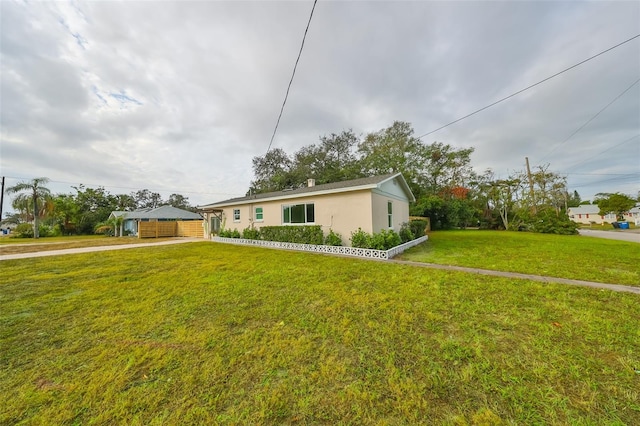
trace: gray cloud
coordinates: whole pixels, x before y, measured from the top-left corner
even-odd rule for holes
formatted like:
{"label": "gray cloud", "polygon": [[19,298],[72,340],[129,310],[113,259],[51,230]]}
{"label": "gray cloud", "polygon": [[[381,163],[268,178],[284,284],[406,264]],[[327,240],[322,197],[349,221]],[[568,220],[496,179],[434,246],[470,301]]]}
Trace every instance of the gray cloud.
{"label": "gray cloud", "polygon": [[[1,81],[2,173],[11,176],[46,176],[58,181],[99,183],[108,188],[149,188],[190,193],[192,202],[203,203],[245,192],[251,177],[251,158],[266,152],[311,8],[311,2],[202,2],[0,3],[2,68]],[[410,121],[419,136],[603,50],[640,32],[640,4],[634,2],[319,2],[274,145],[291,152],[316,141],[322,135],[351,128],[358,134],[379,130],[397,120]],[[477,115],[426,137],[425,142],[440,141],[461,147],[475,146],[474,163],[477,170],[492,168],[501,175],[523,167],[525,155],[535,164],[548,162],[553,171],[569,173],[569,183],[586,196],[605,190],[635,193],[640,177],[611,176],[640,172],[640,138],[607,150],[640,132],[640,90],[637,85],[570,140],[561,142],[640,76],[640,40],[634,41]]]}

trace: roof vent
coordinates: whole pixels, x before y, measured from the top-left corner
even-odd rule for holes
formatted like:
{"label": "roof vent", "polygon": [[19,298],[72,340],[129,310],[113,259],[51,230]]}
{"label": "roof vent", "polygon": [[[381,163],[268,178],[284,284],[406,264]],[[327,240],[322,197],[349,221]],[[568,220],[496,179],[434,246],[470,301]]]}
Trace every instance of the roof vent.
{"label": "roof vent", "polygon": [[310,187],[314,187],[315,185],[315,179],[310,178],[310,179],[307,180],[307,186]]}

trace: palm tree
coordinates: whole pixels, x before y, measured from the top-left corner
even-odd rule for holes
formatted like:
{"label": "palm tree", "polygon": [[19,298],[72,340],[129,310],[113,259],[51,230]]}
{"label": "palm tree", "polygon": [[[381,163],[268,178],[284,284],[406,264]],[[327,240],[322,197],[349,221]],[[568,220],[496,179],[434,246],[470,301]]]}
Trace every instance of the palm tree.
{"label": "palm tree", "polygon": [[20,182],[12,187],[8,187],[5,191],[9,194],[20,193],[15,199],[21,201],[18,203],[26,207],[27,201],[33,206],[32,212],[34,220],[34,238],[39,238],[39,217],[41,212],[38,206],[44,206],[44,202],[50,195],[50,190],[44,186],[49,182],[49,179],[45,177],[39,177],[27,182]]}

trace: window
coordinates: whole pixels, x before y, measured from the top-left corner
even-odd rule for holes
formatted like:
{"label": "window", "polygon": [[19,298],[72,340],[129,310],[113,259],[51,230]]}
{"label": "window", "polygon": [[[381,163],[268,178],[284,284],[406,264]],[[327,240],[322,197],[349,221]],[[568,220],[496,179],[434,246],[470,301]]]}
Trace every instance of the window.
{"label": "window", "polygon": [[308,204],[283,205],[283,223],[315,223],[315,211],[313,202]]}
{"label": "window", "polygon": [[589,218],[589,214],[586,214],[586,218],[588,219]]}
{"label": "window", "polygon": [[240,220],[240,209],[234,209],[233,212],[233,218],[234,222],[239,222]]}
{"label": "window", "polygon": [[393,213],[392,202],[390,201],[388,201],[388,226],[389,228],[393,228],[393,219],[392,215]]}
{"label": "window", "polygon": [[263,221],[263,208],[261,207],[256,207],[255,210],[255,220],[258,221]]}

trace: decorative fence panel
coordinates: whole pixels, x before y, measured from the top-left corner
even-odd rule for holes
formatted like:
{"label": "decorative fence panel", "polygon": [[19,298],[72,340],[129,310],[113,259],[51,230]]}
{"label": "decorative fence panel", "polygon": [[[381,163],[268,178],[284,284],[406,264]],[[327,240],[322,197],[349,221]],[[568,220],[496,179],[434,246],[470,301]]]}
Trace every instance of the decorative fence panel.
{"label": "decorative fence panel", "polygon": [[343,255],[364,258],[387,260],[401,253],[409,248],[419,244],[427,240],[428,236],[426,235],[416,239],[392,248],[389,250],[382,250],[337,246],[316,245],[256,240],[242,239],[221,237],[213,236],[210,241],[216,242],[240,245],[260,246],[262,247],[301,251]]}
{"label": "decorative fence panel", "polygon": [[204,238],[204,232],[203,221],[197,220],[191,221],[177,221],[177,237],[185,237]]}
{"label": "decorative fence panel", "polygon": [[204,231],[202,225],[203,221],[196,220],[194,221],[154,221],[138,222],[138,238],[150,238],[173,237],[191,237],[204,238]]}
{"label": "decorative fence panel", "polygon": [[154,221],[142,222],[142,221],[138,223],[138,238],[149,238],[172,237],[176,236],[176,232],[177,226],[175,221]]}

